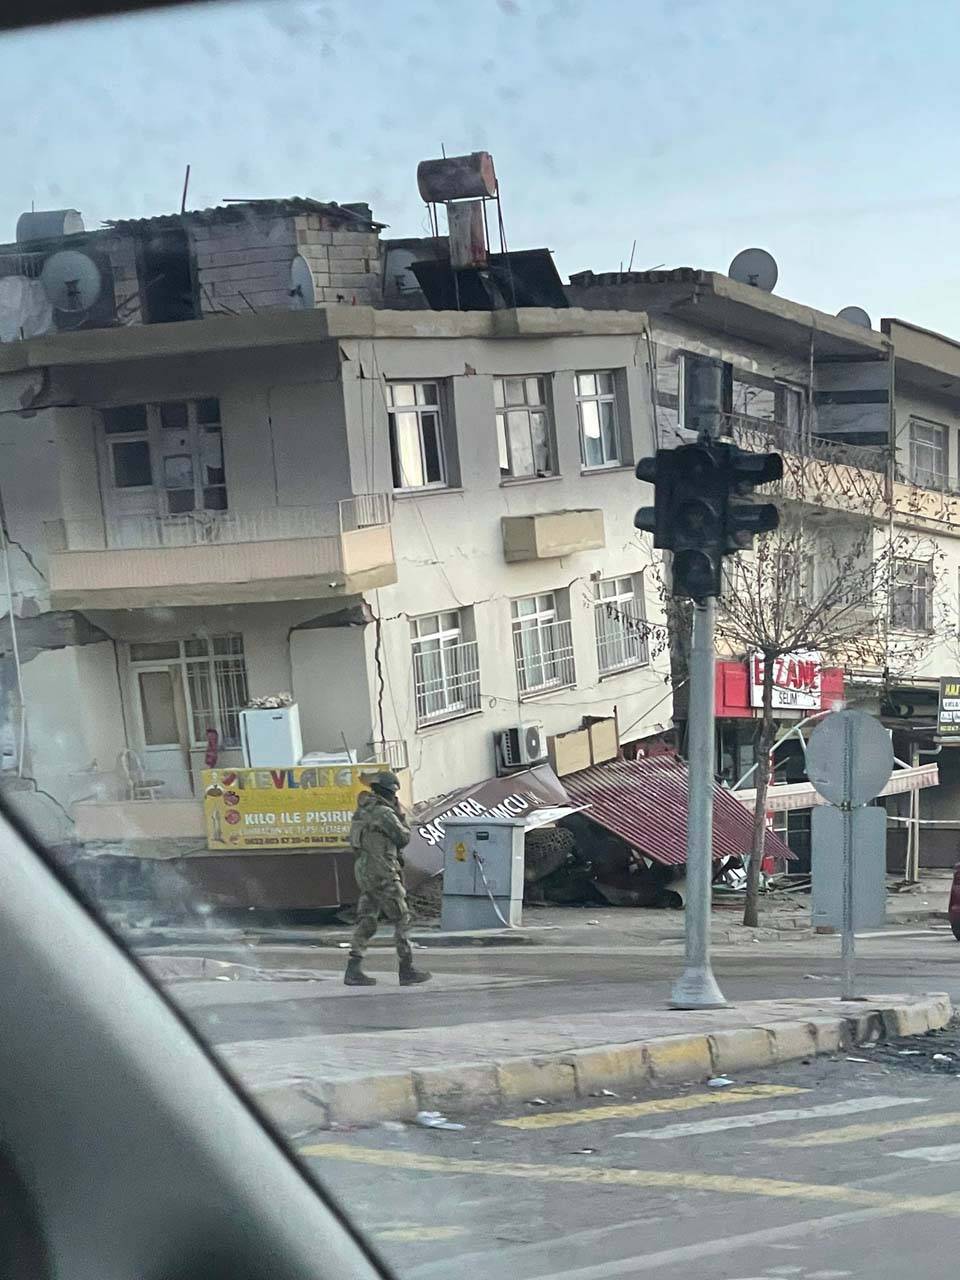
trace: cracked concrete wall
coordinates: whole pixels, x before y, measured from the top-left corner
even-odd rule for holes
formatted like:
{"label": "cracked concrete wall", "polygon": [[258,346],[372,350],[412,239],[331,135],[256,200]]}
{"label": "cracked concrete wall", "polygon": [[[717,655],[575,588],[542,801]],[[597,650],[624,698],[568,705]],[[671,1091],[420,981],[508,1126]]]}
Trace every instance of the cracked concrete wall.
{"label": "cracked concrete wall", "polygon": [[[381,696],[372,662],[375,626],[365,629],[374,724],[383,716],[384,737],[407,740],[417,801],[494,773],[493,732],[519,723],[542,723],[549,735],[576,728],[584,714],[603,716],[617,709],[622,727],[633,737],[672,718],[665,654],[647,666],[601,679],[598,669],[591,576],[640,575],[654,553],[632,526],[633,512],[644,499],[628,461],[653,451],[650,402],[641,316],[636,334],[488,339],[411,338],[340,342],[348,358],[341,364],[354,489],[391,490],[387,415],[379,379],[445,380],[445,409],[451,488],[396,495],[392,507],[399,582],[367,596],[372,610],[380,618],[385,685]],[[479,647],[481,709],[474,715],[417,729],[409,620],[420,615],[465,608]],[[549,478],[516,482],[501,482],[495,425],[494,376],[546,374],[553,411],[559,475]],[[555,590],[572,623],[577,686],[518,703],[510,602],[512,598]],[[500,516],[583,508],[603,510],[606,547],[562,557],[505,564]],[[620,391],[618,404],[626,448],[622,467],[589,473],[581,469],[574,372],[599,369],[615,369]],[[662,621],[662,607],[653,588],[646,596],[647,618]]]}

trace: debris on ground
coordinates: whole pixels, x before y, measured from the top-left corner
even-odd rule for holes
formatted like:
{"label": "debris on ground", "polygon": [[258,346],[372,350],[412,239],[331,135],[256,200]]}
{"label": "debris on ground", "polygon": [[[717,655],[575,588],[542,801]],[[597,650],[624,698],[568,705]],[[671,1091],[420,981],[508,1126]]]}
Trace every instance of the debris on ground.
{"label": "debris on ground", "polygon": [[728,1077],[724,1075],[710,1077],[707,1082],[708,1087],[713,1088],[724,1088],[732,1086],[734,1082]]}
{"label": "debris on ground", "polygon": [[528,1105],[535,1106],[544,1106],[548,1105],[548,1101],[545,1099],[540,1097],[536,1097],[528,1100]]}
{"label": "debris on ground", "polygon": [[466,1125],[448,1120],[442,1113],[435,1111],[421,1111],[416,1114],[415,1121],[420,1127],[452,1131],[461,1131],[465,1129]]}

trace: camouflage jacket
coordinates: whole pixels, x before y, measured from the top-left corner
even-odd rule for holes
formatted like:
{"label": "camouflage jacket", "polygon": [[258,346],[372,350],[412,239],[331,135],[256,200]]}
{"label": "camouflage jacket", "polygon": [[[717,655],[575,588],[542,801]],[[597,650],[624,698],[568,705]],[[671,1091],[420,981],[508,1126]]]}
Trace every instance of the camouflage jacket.
{"label": "camouflage jacket", "polygon": [[360,794],[351,826],[350,843],[356,857],[356,870],[358,881],[367,877],[399,876],[401,865],[397,854],[409,843],[410,831],[402,813],[371,791]]}

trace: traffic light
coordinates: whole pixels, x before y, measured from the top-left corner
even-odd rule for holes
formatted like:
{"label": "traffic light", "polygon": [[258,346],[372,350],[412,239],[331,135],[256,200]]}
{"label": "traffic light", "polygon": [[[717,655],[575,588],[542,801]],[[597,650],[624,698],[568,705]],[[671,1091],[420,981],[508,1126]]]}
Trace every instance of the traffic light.
{"label": "traffic light", "polygon": [[655,547],[673,551],[673,594],[697,600],[720,594],[722,557],[750,547],[756,534],[777,528],[779,514],[775,505],[731,502],[731,497],[748,496],[756,486],[774,481],[782,477],[782,460],[778,454],[753,454],[729,443],[704,437],[700,442],[658,451],[655,457],[642,459],[636,466],[637,477],[655,486],[655,507],[638,509],[634,521],[635,527],[652,533]]}
{"label": "traffic light", "polygon": [[[731,444],[722,446],[726,450],[729,496],[740,497],[751,495],[756,487],[780,480],[783,474],[783,461],[779,453],[761,454],[749,452]],[[777,529],[779,522],[779,511],[773,503],[749,503],[731,502],[727,499],[726,530],[727,536],[724,554],[731,554],[752,547],[754,536]]]}

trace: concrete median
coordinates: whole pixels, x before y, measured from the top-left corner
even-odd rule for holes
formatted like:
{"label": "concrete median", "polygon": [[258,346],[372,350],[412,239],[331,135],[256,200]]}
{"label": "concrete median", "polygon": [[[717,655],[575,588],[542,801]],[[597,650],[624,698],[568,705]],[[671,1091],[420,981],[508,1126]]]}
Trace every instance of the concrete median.
{"label": "concrete median", "polygon": [[921,996],[883,996],[864,1001],[757,1001],[722,1010],[683,1012],[655,1010],[510,1023],[475,1023],[445,1028],[282,1041],[260,1041],[221,1045],[219,1052],[283,1131],[300,1134],[315,1128],[413,1119],[419,1110],[440,1110],[459,1117],[494,1107],[512,1111],[536,1099],[554,1103],[598,1096],[604,1089],[635,1094],[659,1085],[703,1082],[713,1074],[754,1070],[876,1041],[878,1037],[917,1034],[945,1026],[953,1015],[949,997],[936,994]]}

